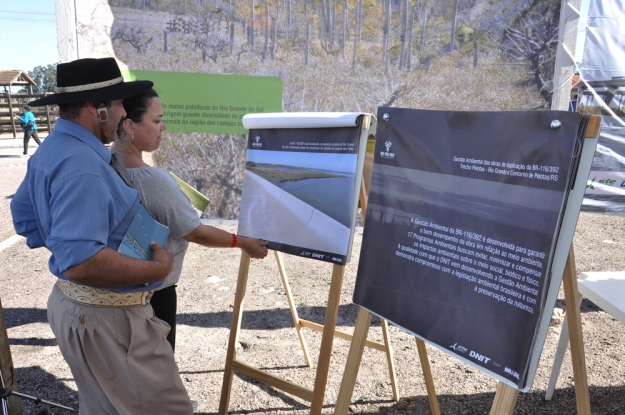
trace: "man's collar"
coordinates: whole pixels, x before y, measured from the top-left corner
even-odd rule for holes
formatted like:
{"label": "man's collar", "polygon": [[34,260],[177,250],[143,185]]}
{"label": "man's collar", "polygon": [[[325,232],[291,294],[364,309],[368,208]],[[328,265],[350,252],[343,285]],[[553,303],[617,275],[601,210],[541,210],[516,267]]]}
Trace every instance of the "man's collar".
{"label": "man's collar", "polygon": [[106,163],[110,163],[111,156],[110,152],[95,135],[80,125],[69,120],[60,118],[55,121],[54,131],[57,132],[69,135],[90,146],[97,154],[101,156]]}

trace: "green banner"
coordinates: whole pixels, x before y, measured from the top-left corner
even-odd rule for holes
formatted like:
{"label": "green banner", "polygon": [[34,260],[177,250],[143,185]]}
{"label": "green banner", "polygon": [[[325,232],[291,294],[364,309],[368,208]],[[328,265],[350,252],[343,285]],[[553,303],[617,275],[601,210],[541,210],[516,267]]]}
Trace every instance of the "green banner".
{"label": "green banner", "polygon": [[282,112],[282,79],[276,77],[225,75],[134,70],[123,70],[122,73],[126,81],[141,80],[149,80],[154,82],[154,88],[158,93],[163,104],[164,115],[163,120],[170,132],[186,132],[247,134],[247,130],[243,127],[241,120],[244,115],[252,113]]}

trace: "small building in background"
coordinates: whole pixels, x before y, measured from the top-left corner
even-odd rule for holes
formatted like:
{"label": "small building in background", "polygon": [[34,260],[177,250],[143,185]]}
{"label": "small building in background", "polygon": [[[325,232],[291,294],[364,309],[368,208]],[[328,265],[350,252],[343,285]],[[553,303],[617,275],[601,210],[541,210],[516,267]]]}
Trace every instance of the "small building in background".
{"label": "small building in background", "polygon": [[11,87],[14,86],[24,87],[28,89],[29,94],[33,94],[33,86],[37,85],[24,71],[20,70],[0,70],[0,87],[4,87],[4,92],[11,92]]}
{"label": "small building in background", "polygon": [[[33,94],[33,86],[37,85],[24,70],[0,70],[0,134],[5,133],[12,133],[14,139],[22,133],[22,129],[13,114],[22,114],[23,110],[23,106],[37,99],[50,94],[51,93],[43,93]],[[58,106],[46,106],[42,107],[33,108],[33,112],[38,126],[38,132],[51,132],[55,121],[58,117]],[[21,91],[17,93],[13,93],[11,87],[21,87],[26,88],[26,91]]]}

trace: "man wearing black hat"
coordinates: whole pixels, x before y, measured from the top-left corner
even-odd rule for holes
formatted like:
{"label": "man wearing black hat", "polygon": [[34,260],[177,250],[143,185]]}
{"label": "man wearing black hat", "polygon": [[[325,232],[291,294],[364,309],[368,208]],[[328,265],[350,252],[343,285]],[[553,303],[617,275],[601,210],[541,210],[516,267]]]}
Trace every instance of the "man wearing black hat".
{"label": "man wearing black hat", "polygon": [[121,255],[117,250],[139,206],[138,192],[127,184],[126,172],[104,145],[114,140],[118,123],[126,115],[121,100],[153,87],[150,81],[124,82],[114,58],[99,59],[83,59],[58,65],[56,93],[33,102],[31,106],[59,104],[60,116],[53,131],[29,161],[27,175],[10,203],[16,232],[24,236],[30,248],[45,247],[51,251],[49,269],[58,278],[48,301],[48,319],[61,351],[71,370],[79,390],[80,414],[192,414],[192,405],[180,378],[171,347],[166,340],[169,326],[155,317],[149,302],[152,292],[173,269],[173,253],[153,243],[154,261],[139,260]]}

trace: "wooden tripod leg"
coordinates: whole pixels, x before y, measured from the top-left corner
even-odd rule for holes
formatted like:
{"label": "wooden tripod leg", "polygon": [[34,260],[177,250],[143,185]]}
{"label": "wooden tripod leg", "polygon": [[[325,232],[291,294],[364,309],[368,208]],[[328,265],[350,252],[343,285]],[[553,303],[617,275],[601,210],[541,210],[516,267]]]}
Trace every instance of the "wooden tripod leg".
{"label": "wooden tripod leg", "polygon": [[306,341],[303,335],[302,327],[292,295],[289,282],[281,255],[278,251],[274,251],[285,293],[291,313],[293,321],[302,349],[306,363],[310,367],[312,367],[312,362],[309,353]]}
{"label": "wooden tripod leg", "polygon": [[[388,323],[385,319],[381,319],[381,324],[384,341],[384,346],[386,354],[390,377],[393,396],[394,401],[398,402],[400,398],[397,382],[391,342],[388,327]],[[365,220],[368,200],[368,193],[365,185],[364,172],[363,175],[359,195],[359,199],[361,206],[361,214],[364,221]]]}
{"label": "wooden tripod leg", "polygon": [[573,245],[571,247],[563,275],[563,281],[567,316],[570,339],[570,345],[573,368],[576,400],[578,415],[591,415],[590,407],[587,378],[580,309],[578,305],[578,299],[579,295],[577,285],[577,281]]}
{"label": "wooden tripod leg", "polygon": [[[0,300],[0,386],[2,389],[9,388],[14,391],[18,391],[17,383],[11,355],[4,314]],[[11,394],[7,399],[9,407],[9,415],[22,415],[23,411],[20,397]]]}
{"label": "wooden tripod leg", "polygon": [[345,266],[341,265],[334,265],[333,270],[326,312],[318,362],[312,398],[310,415],[320,415],[322,410],[331,356],[339,305]]}
{"label": "wooden tripod leg", "polygon": [[233,363],[236,357],[236,346],[240,330],[242,314],[248,276],[249,272],[250,258],[248,254],[242,252],[240,261],[240,265],[231,324],[230,329],[226,360],[219,408],[219,415],[226,415],[228,411],[229,401],[233,377]]}
{"label": "wooden tripod leg", "polygon": [[347,415],[352,396],[366,341],[372,317],[372,313],[363,308],[360,308],[357,319],[349,352],[335,408],[334,415]]}
{"label": "wooden tripod leg", "polygon": [[432,376],[429,363],[426,346],[424,341],[420,339],[415,337],[419,357],[425,382],[431,411],[433,415],[440,415],[440,410],[436,394]]}
{"label": "wooden tripod leg", "polygon": [[502,382],[499,382],[496,394],[491,408],[490,415],[512,415],[514,411],[516,404],[519,392],[518,390],[507,385]]}
{"label": "wooden tripod leg", "polygon": [[[566,312],[557,347],[553,365],[547,389],[545,395],[545,400],[551,400],[555,391],[556,384],[560,373],[564,357],[569,341],[569,332],[568,319],[566,314]],[[582,297],[578,294],[577,309],[580,308]]]}
{"label": "wooden tripod leg", "polygon": [[393,352],[391,343],[390,338],[389,327],[388,323],[385,319],[381,319],[381,324],[386,354],[389,372],[394,402],[398,402],[400,397],[397,384],[395,368],[393,356]]}

